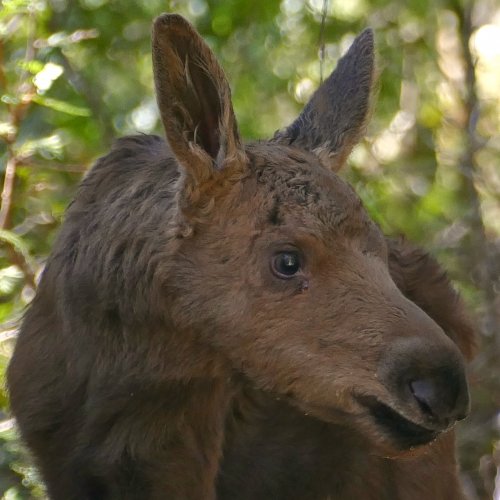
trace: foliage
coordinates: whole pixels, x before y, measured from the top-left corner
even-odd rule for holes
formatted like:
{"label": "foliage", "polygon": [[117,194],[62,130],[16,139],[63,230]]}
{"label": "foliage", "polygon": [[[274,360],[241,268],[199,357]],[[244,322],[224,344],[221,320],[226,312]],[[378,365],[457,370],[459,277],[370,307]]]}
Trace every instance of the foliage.
{"label": "foliage", "polygon": [[[369,210],[388,235],[402,233],[438,254],[477,317],[484,348],[473,365],[474,414],[461,428],[461,457],[464,481],[471,498],[491,498],[495,476],[500,482],[500,389],[498,359],[500,352],[499,320],[500,254],[500,133],[500,8],[491,0],[477,0],[473,6],[458,0],[373,0],[329,1],[322,31],[323,0],[230,0],[223,2],[212,0],[0,0],[0,167],[4,178],[0,214],[0,371],[3,377],[22,310],[33,297],[39,273],[78,181],[95,158],[106,151],[114,137],[133,132],[161,133],[152,87],[149,38],[151,20],[162,11],[178,11],[192,21],[217,54],[231,81],[240,129],[246,138],[266,137],[292,119],[320,81],[319,47],[324,41],[324,75],[328,73],[356,34],[368,25],[375,29],[380,67],[379,94],[366,140],[354,150],[346,176],[353,182]],[[19,444],[7,408],[7,394],[0,391],[0,487],[5,499],[42,497],[42,489]]]}

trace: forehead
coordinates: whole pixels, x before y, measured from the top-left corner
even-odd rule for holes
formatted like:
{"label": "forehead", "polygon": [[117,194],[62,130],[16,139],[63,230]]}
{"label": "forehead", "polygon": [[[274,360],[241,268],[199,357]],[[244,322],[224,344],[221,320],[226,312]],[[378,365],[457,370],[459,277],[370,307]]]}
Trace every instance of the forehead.
{"label": "forehead", "polygon": [[295,148],[274,144],[264,143],[249,147],[247,152],[250,160],[250,166],[261,207],[268,212],[268,221],[276,225],[291,224],[318,225],[318,223],[326,229],[339,229],[346,224],[366,224],[368,220],[359,198],[349,184],[322,165],[315,155]]}

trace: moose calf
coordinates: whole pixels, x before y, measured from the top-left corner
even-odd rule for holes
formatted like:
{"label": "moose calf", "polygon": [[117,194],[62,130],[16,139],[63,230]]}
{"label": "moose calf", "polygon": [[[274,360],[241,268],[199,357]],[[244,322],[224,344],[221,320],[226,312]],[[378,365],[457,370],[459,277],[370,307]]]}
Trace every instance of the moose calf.
{"label": "moose calf", "polygon": [[26,314],[8,373],[12,409],[25,442],[33,453],[52,500],[157,499],[194,500],[460,499],[452,425],[468,415],[469,401],[464,362],[473,348],[473,331],[462,304],[433,258],[403,241],[386,240],[351,187],[336,174],[364,130],[371,99],[374,70],[373,34],[363,31],[296,120],[267,141],[242,144],[231,104],[229,85],[212,52],[189,23],[177,15],[161,15],[153,25],[153,61],[157,98],[167,140],[148,135],[121,138],[108,155],[100,159],[82,182],[42,276],[37,295]]}

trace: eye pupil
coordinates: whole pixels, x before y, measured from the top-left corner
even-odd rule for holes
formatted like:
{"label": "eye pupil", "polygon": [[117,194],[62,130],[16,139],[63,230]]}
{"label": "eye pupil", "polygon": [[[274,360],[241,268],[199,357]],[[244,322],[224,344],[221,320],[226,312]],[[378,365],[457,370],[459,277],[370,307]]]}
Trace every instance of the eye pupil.
{"label": "eye pupil", "polygon": [[275,273],[278,277],[286,278],[294,276],[299,271],[300,267],[300,262],[298,254],[294,252],[283,252],[276,255],[273,262],[273,269]]}

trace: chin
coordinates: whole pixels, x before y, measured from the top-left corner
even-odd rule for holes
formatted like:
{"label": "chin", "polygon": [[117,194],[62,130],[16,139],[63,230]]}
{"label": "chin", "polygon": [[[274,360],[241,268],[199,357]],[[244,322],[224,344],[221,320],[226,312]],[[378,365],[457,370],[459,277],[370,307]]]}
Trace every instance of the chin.
{"label": "chin", "polygon": [[363,397],[359,402],[364,411],[356,417],[356,424],[364,435],[372,441],[376,453],[387,458],[413,457],[422,454],[446,429],[437,429],[415,421],[409,418],[389,405],[373,397]]}
{"label": "chin", "polygon": [[424,454],[436,439],[451,428],[437,427],[427,423],[418,422],[404,414],[375,396],[360,396],[343,400],[341,405],[316,405],[309,402],[305,404],[298,401],[288,401],[305,414],[331,424],[346,427],[357,433],[369,442],[373,453],[385,458],[410,458]]}

